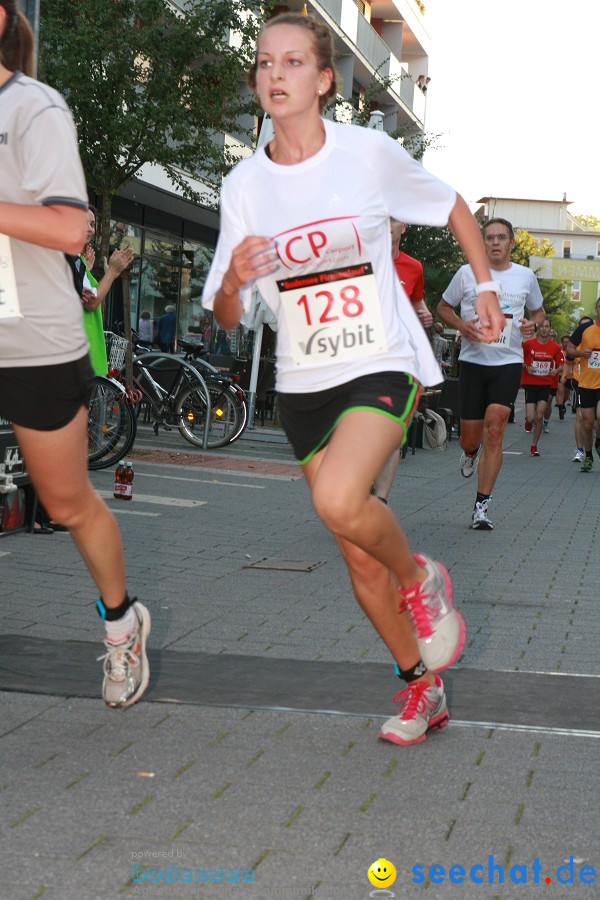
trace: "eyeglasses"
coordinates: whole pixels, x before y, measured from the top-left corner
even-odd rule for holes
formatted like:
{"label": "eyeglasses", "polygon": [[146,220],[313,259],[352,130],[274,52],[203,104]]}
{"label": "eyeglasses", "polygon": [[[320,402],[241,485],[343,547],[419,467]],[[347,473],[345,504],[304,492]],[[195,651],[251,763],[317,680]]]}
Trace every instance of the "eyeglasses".
{"label": "eyeglasses", "polygon": [[507,242],[511,238],[506,234],[485,234],[484,239],[487,243],[491,243],[497,240],[501,243]]}

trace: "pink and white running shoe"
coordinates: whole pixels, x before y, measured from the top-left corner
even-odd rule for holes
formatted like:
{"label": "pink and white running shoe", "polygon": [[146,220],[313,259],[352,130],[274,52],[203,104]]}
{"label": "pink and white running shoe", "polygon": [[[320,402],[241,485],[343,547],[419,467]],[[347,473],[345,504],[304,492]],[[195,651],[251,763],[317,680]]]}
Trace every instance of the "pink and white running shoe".
{"label": "pink and white running shoe", "polygon": [[428,572],[424,582],[404,589],[399,589],[400,599],[399,614],[407,610],[412,622],[421,658],[430,671],[437,672],[444,670],[454,663],[462,651],[466,636],[466,630],[463,618],[452,604],[452,585],[450,577],[444,565],[420,554],[415,554],[415,560]]}
{"label": "pink and white running shoe", "polygon": [[414,681],[394,696],[393,702],[401,705],[397,715],[392,717],[385,722],[379,734],[380,739],[406,746],[424,741],[428,732],[445,726],[448,722],[448,713],[443,684],[440,678],[436,674],[435,685],[430,685],[425,681]]}

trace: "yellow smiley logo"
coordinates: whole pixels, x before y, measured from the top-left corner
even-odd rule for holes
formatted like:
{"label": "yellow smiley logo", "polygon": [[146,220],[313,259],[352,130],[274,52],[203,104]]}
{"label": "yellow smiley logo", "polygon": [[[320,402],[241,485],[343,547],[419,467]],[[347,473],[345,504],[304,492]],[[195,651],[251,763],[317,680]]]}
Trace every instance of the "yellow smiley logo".
{"label": "yellow smiley logo", "polygon": [[368,870],[368,877],[371,884],[377,887],[387,887],[393,884],[396,878],[396,870],[393,864],[384,858],[381,858],[372,863]]}

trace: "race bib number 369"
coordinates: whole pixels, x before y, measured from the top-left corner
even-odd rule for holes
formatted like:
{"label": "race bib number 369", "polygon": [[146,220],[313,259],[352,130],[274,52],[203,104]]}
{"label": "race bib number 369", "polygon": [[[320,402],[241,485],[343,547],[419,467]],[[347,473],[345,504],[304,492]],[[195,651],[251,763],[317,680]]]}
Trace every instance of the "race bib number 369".
{"label": "race bib number 369", "polygon": [[288,325],[293,359],[296,365],[330,364],[368,355],[374,355],[386,352],[388,348],[382,318],[377,285],[370,262],[358,265],[281,280],[277,282],[283,309]]}

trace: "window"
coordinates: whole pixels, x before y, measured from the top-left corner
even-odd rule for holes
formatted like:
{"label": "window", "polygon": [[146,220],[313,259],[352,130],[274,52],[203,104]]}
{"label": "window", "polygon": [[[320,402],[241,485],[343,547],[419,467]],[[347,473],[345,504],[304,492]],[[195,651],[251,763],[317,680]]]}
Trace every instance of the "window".
{"label": "window", "polygon": [[569,241],[565,240],[564,242],[563,240],[563,257],[565,258],[569,258],[571,257],[571,253],[572,243],[569,239]]}

